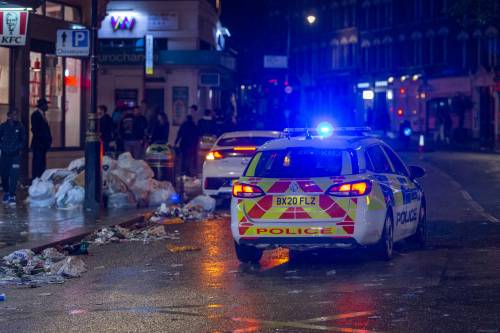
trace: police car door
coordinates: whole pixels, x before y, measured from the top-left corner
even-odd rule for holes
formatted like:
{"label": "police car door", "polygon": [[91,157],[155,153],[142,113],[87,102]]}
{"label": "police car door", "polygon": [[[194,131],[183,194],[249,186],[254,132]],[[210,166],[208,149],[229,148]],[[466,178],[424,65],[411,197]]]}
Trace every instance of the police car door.
{"label": "police car door", "polygon": [[394,151],[387,146],[383,145],[383,148],[391,163],[395,172],[393,176],[396,187],[399,186],[399,191],[396,197],[396,203],[403,209],[395,217],[395,222],[402,227],[402,236],[407,237],[414,233],[418,222],[419,195],[418,194],[419,191],[415,183],[411,180],[409,171],[404,163]]}
{"label": "police car door", "polygon": [[380,185],[383,194],[387,205],[392,207],[394,224],[394,240],[399,240],[404,238],[404,226],[397,221],[398,216],[405,210],[402,200],[400,200],[401,196],[400,183],[395,176],[395,172],[389,159],[381,145],[375,144],[367,148],[366,151],[369,162],[367,168],[374,172],[373,176]]}

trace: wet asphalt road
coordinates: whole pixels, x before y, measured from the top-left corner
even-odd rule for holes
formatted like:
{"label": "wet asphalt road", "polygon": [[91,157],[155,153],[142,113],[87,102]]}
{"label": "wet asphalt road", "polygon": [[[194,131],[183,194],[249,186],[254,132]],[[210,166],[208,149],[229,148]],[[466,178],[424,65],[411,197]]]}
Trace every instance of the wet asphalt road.
{"label": "wet asphalt road", "polygon": [[[62,285],[49,285],[33,289],[0,287],[0,293],[7,293],[8,301],[0,303],[0,332],[484,332],[500,332],[500,223],[494,200],[479,194],[485,180],[499,164],[465,154],[453,155],[453,162],[469,169],[453,174],[448,157],[435,154],[420,163],[427,167],[428,175],[423,181],[429,207],[430,243],[424,250],[418,250],[408,243],[399,243],[395,257],[391,262],[378,261],[369,251],[308,253],[297,258],[289,258],[287,250],[267,251],[260,266],[240,265],[234,256],[228,218],[207,222],[168,226],[166,230],[180,239],[144,243],[120,243],[91,248],[93,255],[85,258],[89,271],[81,278],[69,281]],[[169,244],[198,246],[201,251],[172,253],[166,249]],[[500,179],[491,176],[488,191],[500,188]],[[475,184],[473,176],[481,180]]]}

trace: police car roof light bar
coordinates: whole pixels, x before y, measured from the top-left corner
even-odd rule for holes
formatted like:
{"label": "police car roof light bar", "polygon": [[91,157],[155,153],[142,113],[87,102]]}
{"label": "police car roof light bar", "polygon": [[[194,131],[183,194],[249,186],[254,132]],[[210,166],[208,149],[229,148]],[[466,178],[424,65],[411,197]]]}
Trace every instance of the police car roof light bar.
{"label": "police car roof light bar", "polygon": [[[310,139],[312,135],[317,135],[317,129],[313,128],[285,128],[283,131],[284,136],[289,139],[293,136],[301,136],[303,135]],[[340,132],[348,132],[355,133],[361,136],[363,133],[372,131],[371,127],[333,127],[332,130],[333,134]]]}

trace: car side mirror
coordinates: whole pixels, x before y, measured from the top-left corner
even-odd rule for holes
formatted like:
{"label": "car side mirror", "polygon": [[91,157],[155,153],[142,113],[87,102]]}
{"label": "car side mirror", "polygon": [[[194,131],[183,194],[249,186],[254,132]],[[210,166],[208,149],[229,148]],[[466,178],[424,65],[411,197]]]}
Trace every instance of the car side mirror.
{"label": "car side mirror", "polygon": [[413,179],[420,178],[426,175],[426,172],[424,168],[417,166],[409,166],[410,176]]}

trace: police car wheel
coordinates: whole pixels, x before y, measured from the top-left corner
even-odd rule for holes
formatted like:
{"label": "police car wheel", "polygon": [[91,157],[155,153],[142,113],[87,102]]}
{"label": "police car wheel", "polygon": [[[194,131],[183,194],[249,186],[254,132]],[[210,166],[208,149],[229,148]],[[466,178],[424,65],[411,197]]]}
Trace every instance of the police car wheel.
{"label": "police car wheel", "polygon": [[263,254],[263,250],[257,248],[252,246],[243,245],[237,244],[235,241],[235,247],[237,258],[238,258],[240,262],[249,263],[247,262],[254,263],[258,263],[260,260]]}
{"label": "police car wheel", "polygon": [[388,260],[392,259],[393,255],[394,239],[394,225],[392,216],[388,212],[387,214],[382,232],[381,238],[376,246],[379,257],[384,260]]}
{"label": "police car wheel", "polygon": [[418,244],[420,247],[424,247],[426,243],[427,239],[427,229],[428,227],[426,217],[426,207],[424,202],[423,202],[420,208],[419,219],[417,227],[416,232],[411,238],[411,240]]}

